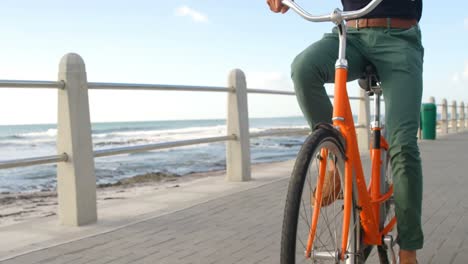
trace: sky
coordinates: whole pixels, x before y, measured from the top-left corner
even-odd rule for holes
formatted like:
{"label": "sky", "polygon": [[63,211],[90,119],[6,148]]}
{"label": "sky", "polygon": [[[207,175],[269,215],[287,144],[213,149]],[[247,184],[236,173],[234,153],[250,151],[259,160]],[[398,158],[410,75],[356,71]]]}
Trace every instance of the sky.
{"label": "sky", "polygon": [[[291,11],[283,15],[270,12],[264,0],[259,1],[247,0],[230,1],[210,0],[111,0],[86,0],[74,1],[52,0],[2,0],[0,5],[2,12],[0,19],[0,79],[16,80],[57,80],[58,66],[61,57],[70,52],[78,53],[85,61],[88,80],[92,82],[112,82],[220,86],[226,86],[229,71],[235,68],[242,69],[246,74],[248,87],[294,91],[290,76],[290,64],[296,55],[332,28],[332,23],[313,23],[305,21]],[[424,0],[424,8],[421,26],[425,51],[423,102],[434,96],[439,103],[443,97],[450,101],[455,100],[468,102],[468,26],[468,1],[458,0],[448,1]],[[160,120],[225,118],[227,94],[221,93],[207,93],[152,91],[89,91],[92,122]],[[0,124],[55,123],[57,118],[57,91],[42,89],[12,89],[0,88]],[[301,114],[294,96],[266,95],[249,95],[249,117],[297,116]],[[336,7],[341,7],[340,1],[326,0],[296,0],[312,13],[328,13]],[[349,91],[352,96],[359,92],[355,83],[349,83]]]}

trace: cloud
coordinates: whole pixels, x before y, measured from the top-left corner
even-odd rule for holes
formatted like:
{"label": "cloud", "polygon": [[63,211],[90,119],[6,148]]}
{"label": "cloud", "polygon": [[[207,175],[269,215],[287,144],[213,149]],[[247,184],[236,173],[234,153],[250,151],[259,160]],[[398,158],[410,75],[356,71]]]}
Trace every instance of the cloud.
{"label": "cloud", "polygon": [[193,21],[198,22],[208,22],[208,17],[200,12],[197,11],[187,6],[180,6],[175,10],[175,14],[178,16],[182,16],[182,17],[186,16],[190,17]]}

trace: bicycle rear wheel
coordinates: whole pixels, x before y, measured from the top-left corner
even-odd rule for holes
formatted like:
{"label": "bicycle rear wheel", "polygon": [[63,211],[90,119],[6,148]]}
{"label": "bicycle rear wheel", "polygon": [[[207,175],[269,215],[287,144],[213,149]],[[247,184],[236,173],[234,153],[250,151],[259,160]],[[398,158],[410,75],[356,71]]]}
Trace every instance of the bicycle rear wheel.
{"label": "bicycle rear wheel", "polygon": [[[319,172],[323,160],[327,160],[327,171],[335,171],[325,175],[333,187],[337,185],[336,181],[340,181],[340,186],[344,186],[343,178],[345,161],[343,144],[338,133],[332,127],[317,128],[312,135],[308,137],[298,155],[289,185],[284,214],[281,247],[281,264],[308,263],[342,263],[339,259],[342,237],[344,205],[341,188],[332,188],[319,188],[317,184],[319,180]],[[346,263],[361,263],[357,249],[359,238],[359,214],[355,213],[355,210],[351,210],[351,219],[348,243],[348,247],[345,252],[346,258]],[[310,256],[305,255],[306,248],[310,241],[312,221],[315,216],[317,224],[312,236],[312,250]],[[320,199],[317,192],[322,189],[322,206],[315,207],[315,198]],[[353,189],[352,209],[355,207],[354,187]]]}

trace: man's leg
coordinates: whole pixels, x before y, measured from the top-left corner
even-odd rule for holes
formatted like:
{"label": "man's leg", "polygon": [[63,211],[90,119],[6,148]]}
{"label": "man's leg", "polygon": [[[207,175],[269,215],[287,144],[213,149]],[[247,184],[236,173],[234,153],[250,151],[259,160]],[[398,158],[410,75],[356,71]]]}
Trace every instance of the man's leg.
{"label": "man's leg", "polygon": [[[422,190],[422,170],[419,149],[417,143],[417,133],[419,125],[421,99],[422,95],[422,77],[423,51],[419,27],[406,30],[397,30],[393,29],[387,30],[374,30],[375,41],[369,48],[373,51],[372,60],[376,65],[381,81],[385,100],[387,137],[389,142],[394,185],[394,193],[398,226],[399,244],[404,258],[415,258],[415,250],[423,248],[423,236],[421,224]],[[401,263],[416,263],[414,261]]]}
{"label": "man's leg", "polygon": [[[334,82],[335,70],[335,65],[338,55],[338,35],[334,29],[334,33],[326,34],[323,38],[306,49],[296,57],[291,66],[292,70],[291,74],[298,102],[305,117],[312,129],[318,122],[326,122],[331,123],[332,111],[332,105],[323,84]],[[366,65],[366,62],[357,46],[353,44],[355,39],[351,36],[352,32],[348,35],[347,58],[349,66],[348,78],[351,80],[356,79],[361,75]]]}

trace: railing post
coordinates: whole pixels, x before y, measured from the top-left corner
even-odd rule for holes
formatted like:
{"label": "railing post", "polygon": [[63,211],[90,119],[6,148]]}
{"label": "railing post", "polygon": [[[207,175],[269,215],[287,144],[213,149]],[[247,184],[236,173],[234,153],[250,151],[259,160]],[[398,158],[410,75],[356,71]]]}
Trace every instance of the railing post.
{"label": "railing post", "polygon": [[465,105],[463,101],[460,104],[460,108],[459,113],[460,113],[459,117],[460,129],[463,130],[465,129]]}
{"label": "railing post", "polygon": [[226,155],[227,180],[236,182],[245,181],[249,181],[251,178],[250,143],[249,129],[248,106],[246,79],[244,73],[238,69],[230,71],[228,83],[228,87],[234,89],[234,92],[228,92],[227,127],[227,131],[228,135],[235,135],[236,139],[227,141]]}
{"label": "railing post", "polygon": [[369,151],[370,145],[370,130],[369,126],[370,116],[370,106],[369,97],[365,90],[360,89],[360,95],[361,99],[360,100],[359,105],[358,126],[363,126],[356,129],[358,140],[359,149],[361,153],[365,153],[365,152]]}
{"label": "railing post", "polygon": [[467,119],[468,115],[468,104],[466,108],[465,106],[465,112],[464,117],[465,115],[465,120],[464,121],[465,127],[468,127],[468,117]]}
{"label": "railing post", "polygon": [[59,67],[59,81],[65,81],[65,88],[58,91],[58,101],[57,150],[59,154],[64,153],[68,154],[68,161],[58,163],[57,168],[58,216],[62,224],[70,226],[78,226],[92,223],[97,221],[96,188],[96,180],[94,166],[89,107],[87,80],[84,61],[78,54],[68,53],[61,59]]}
{"label": "railing post", "polygon": [[[436,107],[436,134],[437,132],[437,125],[438,121],[437,118],[437,103],[436,105],[435,97],[431,96],[429,98],[429,103],[431,103],[435,105]],[[421,125],[422,120],[420,120],[419,130],[418,131],[418,135],[419,139],[422,139],[422,123]]]}
{"label": "railing post", "polygon": [[442,101],[441,119],[441,134],[448,134],[448,104],[446,99],[444,98]]}
{"label": "railing post", "polygon": [[457,103],[454,99],[452,102],[451,109],[451,122],[452,130],[453,132],[457,132]]}

